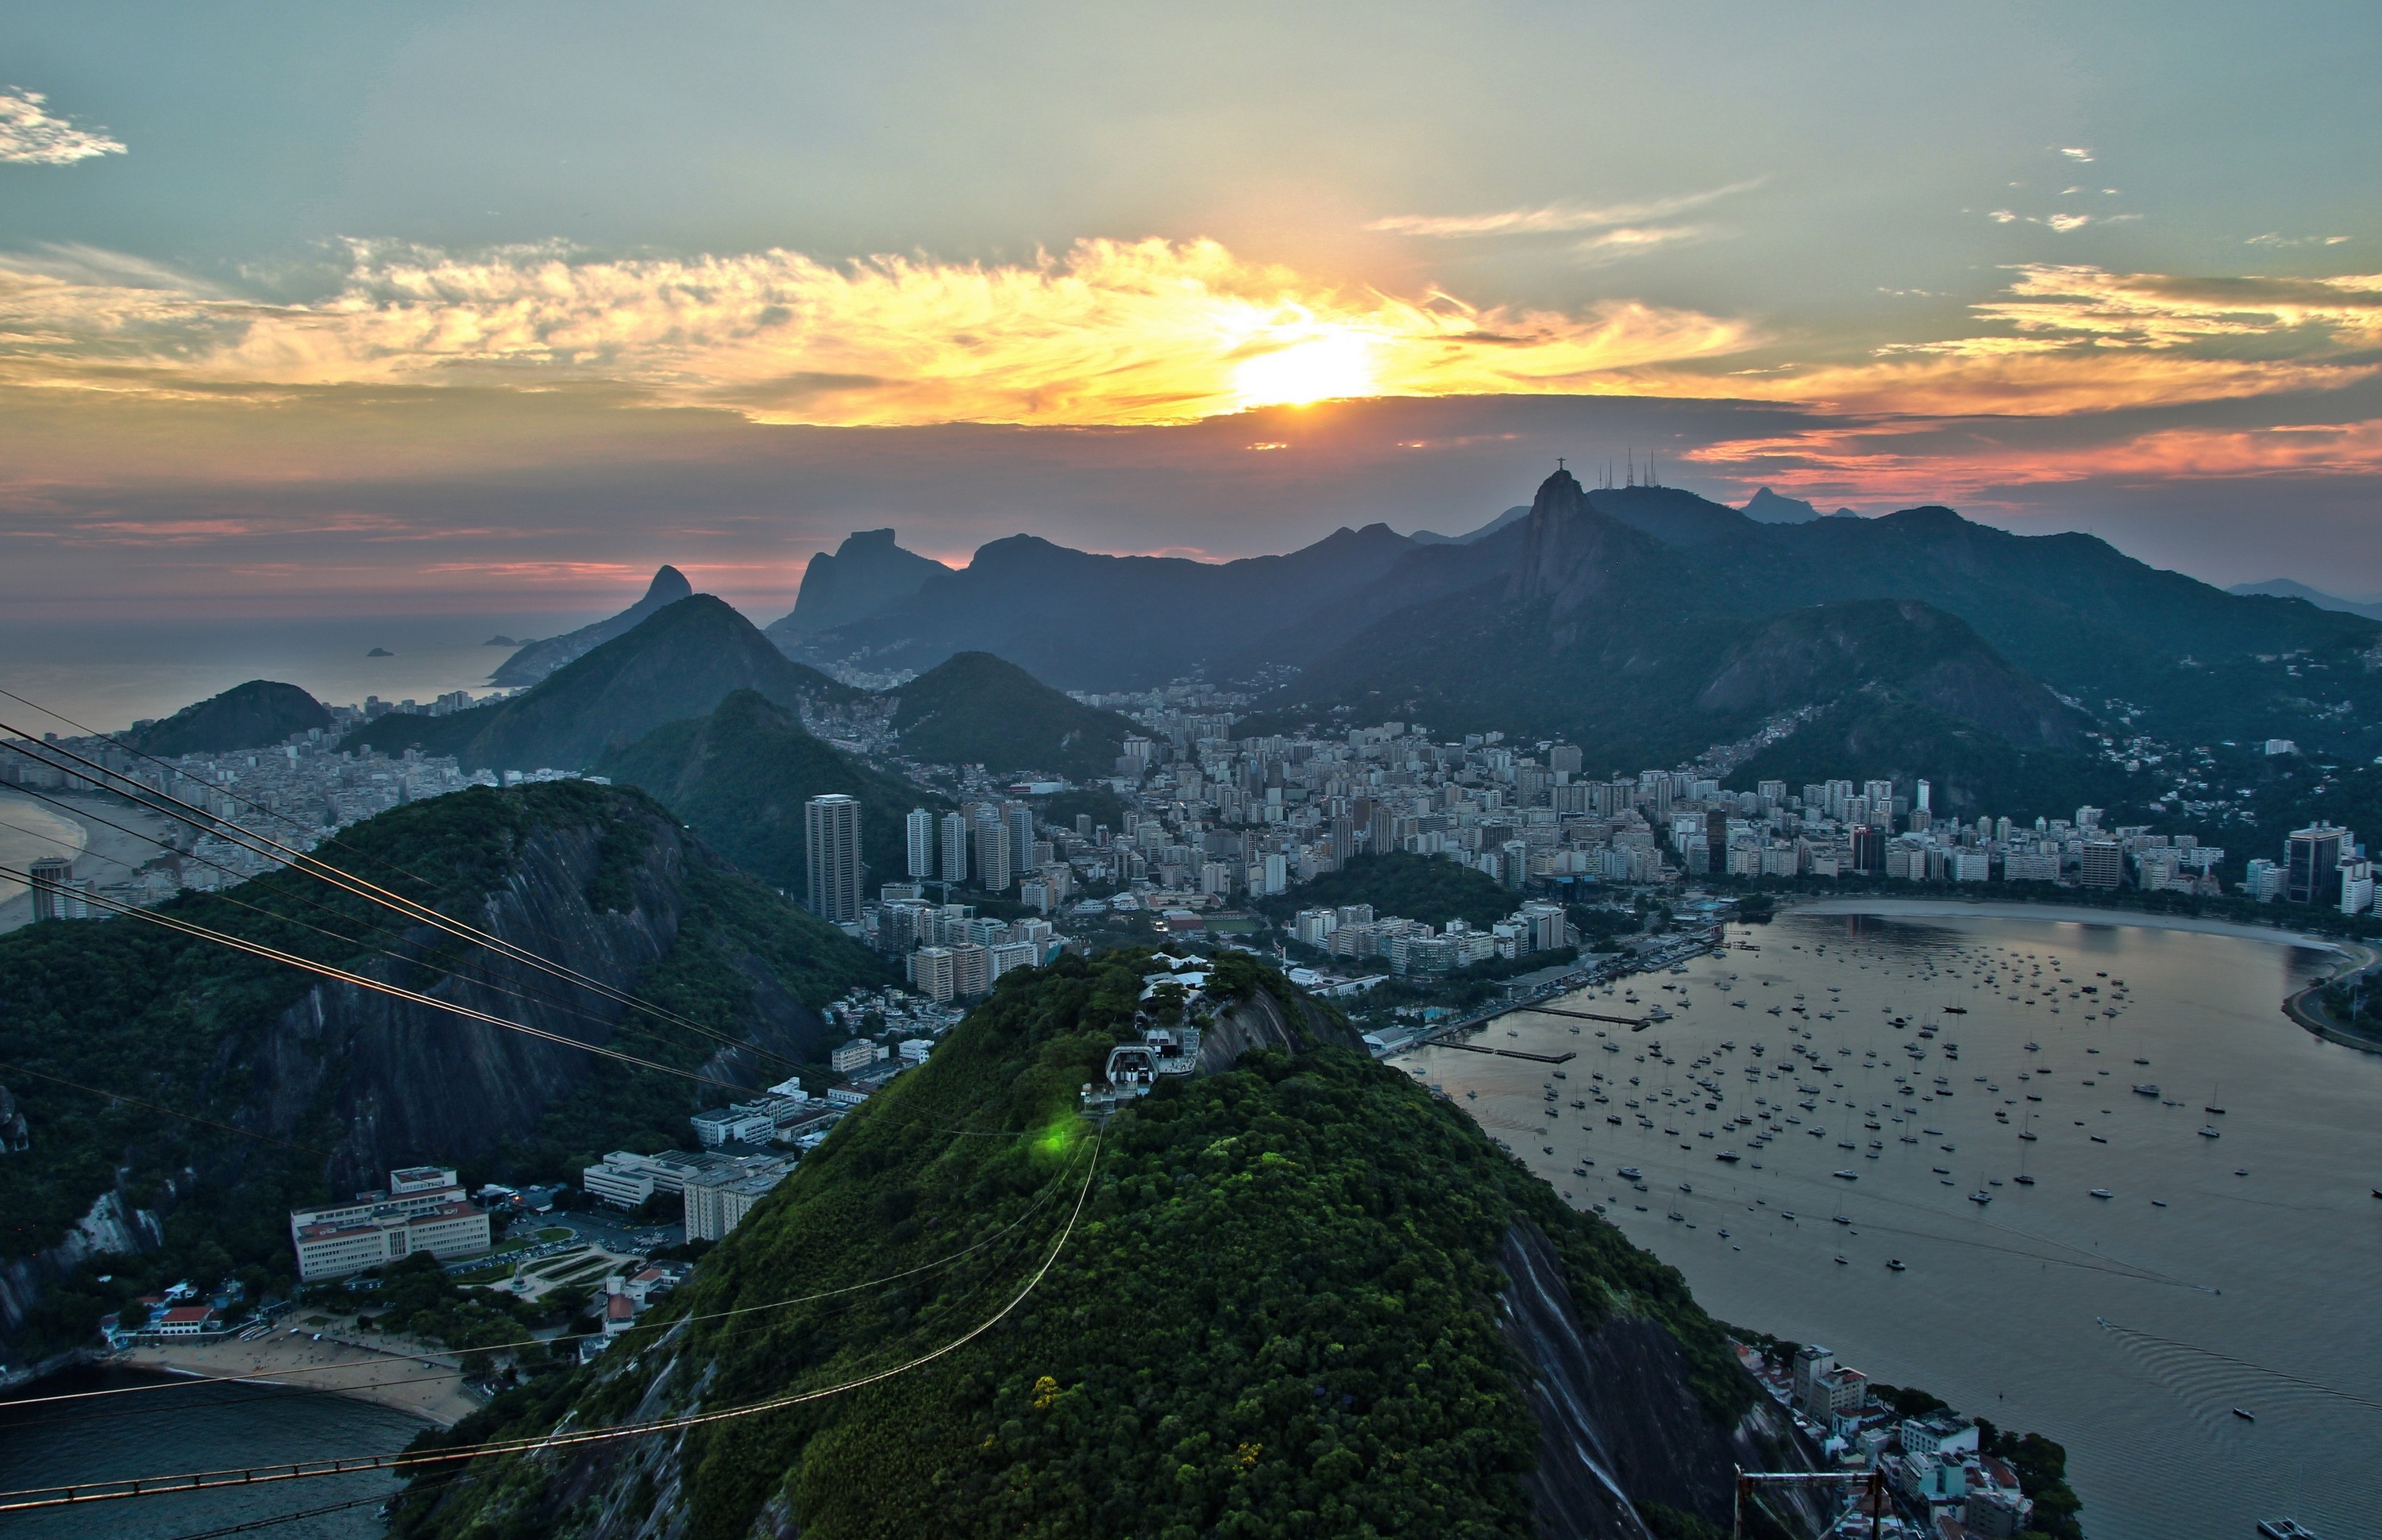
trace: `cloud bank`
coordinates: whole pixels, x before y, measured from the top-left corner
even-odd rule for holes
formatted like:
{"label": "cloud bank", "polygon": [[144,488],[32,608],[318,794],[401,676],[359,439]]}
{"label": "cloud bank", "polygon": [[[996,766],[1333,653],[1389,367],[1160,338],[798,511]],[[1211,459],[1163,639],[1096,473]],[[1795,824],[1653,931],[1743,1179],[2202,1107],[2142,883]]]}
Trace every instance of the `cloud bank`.
{"label": "cloud bank", "polygon": [[996,266],[883,255],[833,266],[789,251],[641,262],[583,260],[562,247],[513,249],[466,258],[411,248],[358,244],[342,288],[314,304],[275,304],[207,293],[73,252],[0,261],[0,381],[30,385],[175,396],[363,385],[545,387],[573,381],[625,385],[655,404],[722,408],[759,422],[902,426],[950,422],[1104,425],[1185,421],[1260,406],[1334,397],[1622,390],[1624,371],[1729,354],[1759,340],[1750,323],[1620,300],[1567,312],[1472,306],[1439,291],[1410,299],[1321,285],[1284,268],[1244,261],[1215,241],[1091,240],[1029,265]]}

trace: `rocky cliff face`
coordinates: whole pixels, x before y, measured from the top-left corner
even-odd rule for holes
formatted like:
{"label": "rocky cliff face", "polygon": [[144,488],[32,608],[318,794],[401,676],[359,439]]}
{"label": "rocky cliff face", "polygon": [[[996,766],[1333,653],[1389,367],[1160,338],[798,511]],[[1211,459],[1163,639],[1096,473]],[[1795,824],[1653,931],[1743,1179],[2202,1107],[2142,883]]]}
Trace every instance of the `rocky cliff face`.
{"label": "rocky cliff face", "polygon": [[[287,1135],[325,1109],[345,1128],[327,1177],[336,1192],[374,1186],[391,1166],[435,1159],[446,1163],[483,1158],[581,1082],[591,1063],[583,1052],[342,984],[317,985],[248,1047],[263,1127]],[[591,904],[586,894],[599,860],[600,831],[588,825],[541,827],[522,846],[508,878],[466,919],[478,927],[624,992],[668,951],[679,930],[687,850],[664,820],[653,819],[645,857],[632,871],[621,908]],[[470,959],[488,983],[408,978],[413,971],[385,963],[373,972],[437,997],[582,1042],[606,1043],[624,1008],[598,994],[474,947]],[[426,950],[445,938],[424,927],[407,937],[412,949]]]}
{"label": "rocky cliff face", "polygon": [[1815,1471],[1825,1466],[1764,1397],[1734,1430],[1717,1426],[1688,1387],[1688,1367],[1674,1338],[1644,1316],[1614,1314],[1591,1331],[1582,1329],[1561,1264],[1542,1231],[1525,1221],[1509,1228],[1497,1260],[1510,1281],[1501,1299],[1506,1339],[1529,1373],[1529,1403],[1542,1433],[1539,1463],[1527,1479],[1541,1534],[1548,1540],[1655,1540],[1639,1505],[1658,1504],[1724,1528],[1730,1522],[1735,1470],[1773,1468],[1782,1448]]}
{"label": "rocky cliff face", "polygon": [[[294,1204],[380,1186],[391,1167],[436,1163],[502,1179],[548,1180],[628,1139],[643,1150],[686,1138],[685,1115],[733,1093],[591,1056],[575,1045],[606,1045],[733,1086],[759,1087],[823,1059],[825,1027],[815,1008],[853,984],[883,982],[880,961],[722,861],[652,801],[628,789],[560,782],[414,803],[345,833],[325,855],[436,900],[444,911],[593,982],[578,984],[283,872],[221,898],[185,898],[176,912],[192,923],[314,956],[345,970],[554,1035],[552,1041],[161,933],[136,922],[34,928],[0,940],[0,1056],[28,1070],[10,1086],[31,1128],[30,1147],[0,1156],[0,1209],[22,1249],[0,1266],[0,1337],[16,1338],[43,1296],[79,1293],[78,1319],[122,1302],[75,1276],[90,1255],[165,1247],[167,1265],[222,1272],[252,1264],[286,1271],[289,1243],[272,1216]],[[75,1086],[128,1084],[148,1102],[191,1119],[134,1115]],[[656,1002],[701,1030],[628,1008],[605,989]]]}
{"label": "rocky cliff face", "polygon": [[[162,1236],[157,1214],[135,1207],[119,1187],[102,1193],[70,1233],[56,1244],[27,1255],[0,1260],[0,1336],[15,1335],[49,1289],[70,1275],[84,1262],[96,1257],[130,1255],[155,1248]],[[0,1364],[0,1386],[15,1381]]]}
{"label": "rocky cliff face", "polygon": [[1202,1035],[1198,1063],[1199,1074],[1218,1073],[1231,1069],[1244,1053],[1263,1049],[1296,1054],[1325,1045],[1365,1052],[1360,1035],[1303,999],[1296,1003],[1295,1013],[1262,988],[1219,1015],[1213,1026]]}

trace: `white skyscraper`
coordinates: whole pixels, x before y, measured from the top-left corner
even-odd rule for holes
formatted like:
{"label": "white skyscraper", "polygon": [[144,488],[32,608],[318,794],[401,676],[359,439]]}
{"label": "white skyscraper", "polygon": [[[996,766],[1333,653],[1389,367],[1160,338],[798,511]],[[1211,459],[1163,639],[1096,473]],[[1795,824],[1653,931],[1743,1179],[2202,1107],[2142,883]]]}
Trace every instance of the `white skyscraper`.
{"label": "white skyscraper", "polygon": [[859,802],[846,794],[828,794],[811,798],[805,806],[805,846],[808,908],[824,920],[840,924],[859,920],[863,874]]}
{"label": "white skyscraper", "polygon": [[906,875],[914,879],[930,879],[935,875],[936,829],[934,815],[927,810],[922,807],[914,810],[906,819],[907,847]]}

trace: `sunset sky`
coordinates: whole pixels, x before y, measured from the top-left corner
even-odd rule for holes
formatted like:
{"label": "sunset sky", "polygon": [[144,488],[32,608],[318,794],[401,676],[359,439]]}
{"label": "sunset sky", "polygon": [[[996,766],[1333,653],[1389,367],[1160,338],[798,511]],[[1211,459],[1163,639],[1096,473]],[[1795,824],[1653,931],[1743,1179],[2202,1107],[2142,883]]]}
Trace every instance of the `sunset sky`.
{"label": "sunset sky", "polygon": [[1096,549],[1228,556],[1291,549],[1346,522],[1460,531],[1526,497],[1559,454],[1590,469],[1652,452],[1665,481],[1739,504],[1759,485],[1871,514],[1933,501],[2020,530],[2091,529],[2137,555],[2222,583],[2286,575],[2351,595],[2382,591],[2382,14],[2370,6],[2026,5],[636,6],[574,4],[9,6],[0,119],[0,598],[18,613],[607,608],[664,560],[765,617],[788,604],[809,553],[876,524],[944,560],[1019,530]]}

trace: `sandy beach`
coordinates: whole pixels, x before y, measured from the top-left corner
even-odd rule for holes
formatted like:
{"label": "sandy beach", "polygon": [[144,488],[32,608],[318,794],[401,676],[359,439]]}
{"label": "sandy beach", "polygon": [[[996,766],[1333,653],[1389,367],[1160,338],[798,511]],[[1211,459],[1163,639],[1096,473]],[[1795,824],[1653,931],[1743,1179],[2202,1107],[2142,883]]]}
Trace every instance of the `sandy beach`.
{"label": "sandy beach", "polygon": [[[141,866],[164,853],[158,842],[77,817],[74,810],[88,803],[94,815],[146,834],[165,835],[174,826],[170,820],[117,799],[94,796],[59,798],[68,805],[63,812],[14,788],[0,788],[0,821],[17,827],[0,831],[0,846],[25,863],[39,856],[66,855],[73,858],[72,874],[104,886],[127,880]],[[31,898],[21,882],[0,880],[0,933],[31,922]]]}
{"label": "sandy beach", "polygon": [[183,1342],[131,1348],[116,1361],[126,1365],[213,1378],[262,1376],[253,1383],[305,1387],[347,1396],[412,1414],[441,1427],[450,1426],[484,1404],[465,1390],[452,1354],[436,1351],[407,1355],[336,1341],[327,1328],[318,1343],[311,1328],[294,1337],[286,1326],[269,1337],[249,1341],[231,1338],[215,1342]]}

